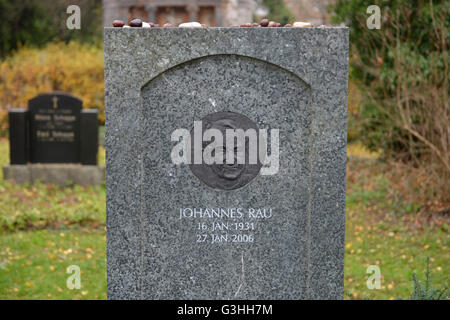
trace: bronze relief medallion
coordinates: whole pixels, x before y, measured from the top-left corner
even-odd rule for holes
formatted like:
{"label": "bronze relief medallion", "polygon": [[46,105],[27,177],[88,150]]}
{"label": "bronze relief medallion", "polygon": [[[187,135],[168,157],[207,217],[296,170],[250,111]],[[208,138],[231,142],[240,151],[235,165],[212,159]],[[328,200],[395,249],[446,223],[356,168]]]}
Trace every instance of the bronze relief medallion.
{"label": "bronze relief medallion", "polygon": [[[241,129],[245,131],[249,129],[255,130],[257,139],[259,139],[257,125],[247,117],[241,114],[227,111],[228,112],[218,112],[207,115],[202,120],[202,133],[209,129],[217,129],[222,133],[223,139],[223,146],[221,147],[223,152],[223,163],[206,164],[202,160],[202,164],[195,164],[191,160],[190,168],[194,175],[204,183],[212,188],[226,190],[232,190],[240,188],[247,184],[258,175],[262,165],[258,158],[256,164],[249,164],[249,142],[247,138],[245,141],[245,163],[237,164],[237,154],[239,141],[231,146],[227,146],[225,139],[227,129]],[[233,164],[227,164],[227,147],[233,148],[234,159]],[[205,149],[211,142],[202,140],[202,156]],[[191,131],[191,141],[194,141],[194,128]],[[194,152],[194,143],[192,143],[191,148],[192,160]]]}

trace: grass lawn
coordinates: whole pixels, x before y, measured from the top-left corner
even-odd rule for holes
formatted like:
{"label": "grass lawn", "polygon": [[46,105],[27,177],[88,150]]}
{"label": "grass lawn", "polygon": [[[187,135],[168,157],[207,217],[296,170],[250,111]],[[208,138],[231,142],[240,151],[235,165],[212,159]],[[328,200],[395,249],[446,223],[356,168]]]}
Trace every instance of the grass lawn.
{"label": "grass lawn", "polygon": [[[106,255],[105,232],[104,227],[100,229],[86,228],[80,228],[69,230],[46,230],[22,231],[4,234],[0,239],[0,299],[106,299]],[[67,268],[72,265],[77,265],[80,269],[81,288],[70,290],[66,284],[67,278],[74,273],[67,273]]]}
{"label": "grass lawn", "polygon": [[[0,299],[106,299],[105,190],[104,186],[83,188],[78,186],[65,188],[40,184],[22,186],[5,181],[0,177]],[[410,183],[411,177],[403,177],[393,174],[389,164],[382,162],[359,146],[352,144],[349,148],[347,183],[345,277],[346,298],[365,299],[381,299],[408,298],[412,290],[411,276],[414,271],[423,279],[426,257],[430,257],[433,283],[439,288],[449,284],[449,255],[448,204],[433,202],[429,204],[426,192]],[[380,266],[382,277],[381,289],[369,290],[366,285],[367,277],[366,270],[369,265]],[[67,275],[66,270],[69,265],[78,265],[81,271],[81,289],[69,290],[66,285]],[[8,162],[8,141],[3,139],[0,143],[0,166]],[[104,163],[104,149],[100,154],[100,163]]]}

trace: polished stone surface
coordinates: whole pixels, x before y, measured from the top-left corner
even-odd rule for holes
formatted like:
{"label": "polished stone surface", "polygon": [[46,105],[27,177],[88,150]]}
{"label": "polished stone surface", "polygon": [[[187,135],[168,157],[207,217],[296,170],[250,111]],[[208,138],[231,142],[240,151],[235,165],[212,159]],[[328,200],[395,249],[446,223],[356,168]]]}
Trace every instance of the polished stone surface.
{"label": "polished stone surface", "polygon": [[[106,119],[108,296],[112,299],[340,299],[343,295],[347,93],[348,28],[224,28],[190,29],[183,28],[123,29],[105,28],[105,85]],[[259,175],[238,189],[224,190],[208,186],[191,171],[188,165],[174,165],[170,157],[172,148],[171,133],[180,128],[191,130],[193,123],[210,114],[226,111],[238,113],[250,119],[261,129],[279,129],[280,149],[280,166],[276,175]],[[218,217],[211,213],[221,209],[231,217]]]}

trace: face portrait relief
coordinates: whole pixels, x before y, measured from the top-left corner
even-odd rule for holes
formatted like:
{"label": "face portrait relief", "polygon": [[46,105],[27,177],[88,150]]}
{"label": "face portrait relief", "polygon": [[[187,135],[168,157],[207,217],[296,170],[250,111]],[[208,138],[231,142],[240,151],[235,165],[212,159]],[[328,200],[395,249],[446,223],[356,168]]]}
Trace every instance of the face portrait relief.
{"label": "face portrait relief", "polygon": [[[214,150],[216,153],[222,151],[223,159],[223,163],[216,163],[209,165],[204,163],[200,164],[191,164],[190,168],[194,175],[207,185],[216,189],[229,190],[237,189],[245,185],[258,175],[261,167],[260,160],[255,164],[249,164],[249,149],[248,140],[245,141],[245,145],[241,145],[243,141],[238,140],[229,147],[226,143],[226,130],[230,130],[241,129],[245,131],[251,128],[258,133],[256,124],[248,118],[240,114],[232,112],[218,112],[205,116],[202,120],[202,133],[209,129],[217,129],[222,133],[223,139],[223,145]],[[238,152],[242,147],[245,151],[245,163],[238,163]],[[228,148],[233,148],[233,153],[234,157],[232,163],[227,163]],[[207,141],[203,143],[203,151],[212,141]],[[194,153],[192,143],[192,154]],[[190,134],[193,135],[193,129]]]}

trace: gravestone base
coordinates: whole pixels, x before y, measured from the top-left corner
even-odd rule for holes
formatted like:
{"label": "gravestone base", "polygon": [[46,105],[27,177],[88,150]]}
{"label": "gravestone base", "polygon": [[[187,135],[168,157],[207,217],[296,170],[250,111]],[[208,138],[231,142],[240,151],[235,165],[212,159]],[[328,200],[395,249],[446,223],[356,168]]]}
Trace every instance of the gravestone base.
{"label": "gravestone base", "polygon": [[5,180],[13,180],[18,183],[23,183],[27,182],[32,183],[39,181],[45,183],[55,184],[61,186],[67,186],[73,184],[85,186],[88,185],[98,185],[105,181],[105,166],[84,165],[76,164],[28,164],[26,165],[7,165],[3,167],[3,175]]}

